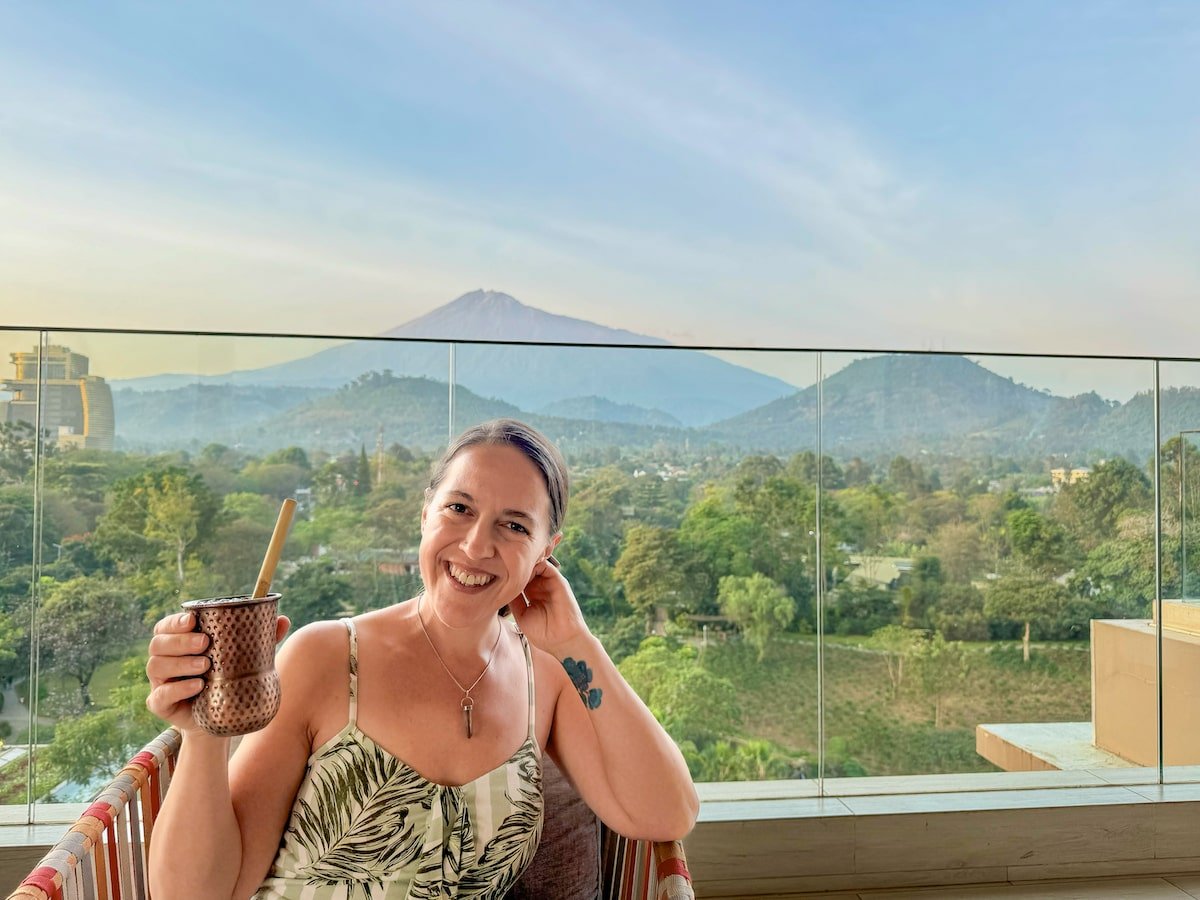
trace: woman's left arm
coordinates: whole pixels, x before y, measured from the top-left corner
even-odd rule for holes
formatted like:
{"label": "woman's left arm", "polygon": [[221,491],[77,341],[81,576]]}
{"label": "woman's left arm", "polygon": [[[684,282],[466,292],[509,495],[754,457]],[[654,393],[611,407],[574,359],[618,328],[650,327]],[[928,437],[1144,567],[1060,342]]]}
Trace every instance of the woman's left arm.
{"label": "woman's left arm", "polygon": [[545,566],[525,589],[531,606],[519,600],[512,605],[516,620],[531,642],[561,664],[552,667],[559,686],[548,748],[589,806],[614,830],[631,838],[661,841],[682,839],[694,825],[700,801],[680,750],[615,667],[599,640],[588,629],[567,581],[556,568]]}

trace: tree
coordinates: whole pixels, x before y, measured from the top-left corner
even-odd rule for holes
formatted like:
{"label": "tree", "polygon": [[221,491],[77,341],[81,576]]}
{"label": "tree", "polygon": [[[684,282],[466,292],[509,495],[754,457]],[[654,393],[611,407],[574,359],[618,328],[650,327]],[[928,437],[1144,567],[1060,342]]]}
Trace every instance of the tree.
{"label": "tree", "polygon": [[893,458],[889,464],[887,479],[896,491],[904,494],[910,498],[917,497],[929,492],[937,487],[936,480],[929,477],[919,463],[911,460],[904,456],[900,455]]}
{"label": "tree", "polygon": [[795,777],[796,767],[783,749],[767,740],[757,739],[722,739],[707,744],[701,749],[691,742],[683,742],[681,749],[693,779],[698,782],[741,781],[757,781]]}
{"label": "tree", "polygon": [[303,563],[287,578],[282,590],[281,610],[291,619],[293,630],[311,622],[340,617],[354,611],[353,604],[355,593],[350,581],[336,572],[333,564],[319,560]]}
{"label": "tree", "polygon": [[730,481],[734,488],[736,501],[740,504],[752,499],[757,492],[771,479],[783,475],[785,471],[783,463],[776,457],[771,455],[763,456],[751,455],[742,459],[730,475]]}
{"label": "tree", "polygon": [[[1128,513],[1150,512],[1153,506],[1153,491],[1148,477],[1128,460],[1118,457],[1095,466],[1087,478],[1063,487],[1054,502],[1054,514],[1071,532],[1085,550],[1090,550],[1102,542],[1116,536],[1119,520]],[[1168,508],[1175,506],[1167,501]]]}
{"label": "tree", "polygon": [[898,609],[894,593],[865,580],[850,580],[842,583],[831,593],[827,610],[827,628],[833,633],[840,635],[868,635],[887,625],[897,623]]}
{"label": "tree", "polygon": [[988,622],[983,610],[983,594],[971,584],[945,585],[930,615],[931,626],[948,640],[967,640],[978,641],[987,640],[990,635]]}
{"label": "tree", "polygon": [[872,482],[874,475],[873,468],[861,458],[856,456],[845,465],[843,476],[846,487],[859,487],[868,485]]}
{"label": "tree", "polygon": [[679,528],[681,540],[693,553],[706,570],[711,590],[715,590],[721,578],[728,575],[748,576],[755,571],[755,560],[767,538],[761,523],[749,515],[736,511],[724,493],[710,487],[686,512]]}
{"label": "tree", "polygon": [[54,739],[47,750],[48,761],[60,778],[83,783],[98,774],[114,775],[134,752],[158,733],[163,724],[146,708],[149,685],[145,673],[146,658],[142,656],[129,659],[122,664],[117,686],[112,691],[106,706],[76,717],[63,719],[56,725]]}
{"label": "tree", "polygon": [[980,527],[974,523],[961,521],[947,523],[938,528],[929,545],[930,552],[939,559],[947,582],[965,584],[974,576],[985,570],[986,562],[985,550]]}
{"label": "tree", "polygon": [[1032,574],[1012,574],[1001,578],[992,584],[985,593],[984,611],[989,618],[1013,622],[1023,626],[1023,659],[1027,664],[1030,659],[1031,632],[1034,625],[1041,626],[1063,616],[1069,608],[1070,596],[1066,588],[1058,583],[1045,577]]}
{"label": "tree", "polygon": [[[817,456],[812,450],[804,450],[792,456],[788,461],[786,469],[789,476],[804,483],[815,485],[817,481]],[[846,480],[841,466],[830,456],[822,455],[820,463],[822,487],[826,490],[835,490],[846,487]]]}
{"label": "tree", "polygon": [[1068,568],[1074,554],[1066,531],[1056,522],[1044,517],[1032,509],[1018,509],[1009,513],[1006,519],[1006,533],[1014,555],[1023,568],[1030,572],[1047,576],[1059,574]]}
{"label": "tree", "polygon": [[[25,481],[33,468],[37,434],[35,426],[28,422],[19,420],[0,423],[0,482],[20,483]],[[53,454],[53,444],[44,441],[40,450],[45,457]]]}
{"label": "tree", "polygon": [[[214,534],[209,540],[205,555],[211,560],[206,568],[208,577],[205,581],[212,587],[204,591],[224,595],[248,592],[253,589],[263,556],[273,530],[273,526],[250,518],[241,517],[223,521],[216,528]],[[189,587],[195,589],[198,585],[189,579]]]}
{"label": "tree", "polygon": [[421,505],[420,494],[411,497],[391,496],[372,503],[364,512],[364,523],[376,533],[381,546],[402,548],[415,545],[420,541],[420,511]]}
{"label": "tree", "polygon": [[238,483],[242,490],[248,490],[274,498],[277,502],[296,494],[297,489],[310,483],[313,477],[311,471],[306,467],[287,462],[263,462],[250,462],[239,472]]}
{"label": "tree", "polygon": [[927,625],[929,610],[935,606],[940,596],[944,580],[939,559],[934,556],[925,555],[917,557],[914,561],[912,570],[904,577],[905,583],[901,588],[901,603],[902,623],[908,628],[922,628]]}
{"label": "tree", "polygon": [[700,746],[735,733],[742,718],[733,682],[709,672],[700,665],[694,647],[676,646],[663,637],[650,637],[643,641],[638,651],[621,662],[619,668],[623,676],[677,742],[691,741]]}
{"label": "tree", "polygon": [[838,503],[843,515],[842,525],[847,541],[864,552],[873,552],[894,535],[899,515],[899,505],[895,496],[878,485],[868,484],[838,492]]}
{"label": "tree", "polygon": [[297,466],[306,470],[312,469],[306,452],[298,446],[290,446],[267,454],[263,459],[264,464],[285,464]]}
{"label": "tree", "polygon": [[187,476],[181,473],[165,474],[156,489],[148,490],[145,495],[146,518],[144,532],[149,539],[163,543],[173,558],[179,583],[183,584],[185,576],[185,561],[189,550],[200,536],[200,523],[205,511],[201,507],[197,495],[192,492],[194,485]]}
{"label": "tree", "polygon": [[[1115,537],[1096,546],[1088,554],[1076,573],[1073,584],[1077,592],[1090,607],[1093,617],[1146,617],[1150,615],[1155,592],[1155,565],[1156,553],[1153,516],[1146,514],[1130,514],[1123,517]],[[1180,540],[1178,534],[1164,533],[1162,548],[1162,576],[1164,585],[1179,586],[1179,558]],[[1189,525],[1189,538],[1196,538]]]}
{"label": "tree", "polygon": [[119,656],[133,638],[141,633],[141,613],[125,585],[120,582],[95,576],[82,576],[50,586],[41,613],[40,633],[43,651],[49,651],[51,668],[78,682],[80,706],[85,709],[93,705],[88,685],[97,668],[104,663]]}
{"label": "tree", "polygon": [[[799,616],[805,620],[811,620],[811,602],[817,577],[815,566],[816,491],[813,485],[803,483],[785,474],[770,474],[782,466],[772,457],[761,457],[752,467],[739,467],[740,479],[734,484],[733,492],[734,510],[755,523],[755,538],[751,551],[752,570],[766,575],[782,585],[797,602]],[[821,575],[828,584],[831,571],[841,557],[839,529],[840,511],[832,496],[826,496],[823,502],[824,517],[821,537],[824,569]]]}
{"label": "tree", "polygon": [[586,534],[592,551],[591,558],[612,566],[621,552],[622,541],[626,527],[626,512],[632,512],[635,483],[631,476],[615,466],[604,466],[589,475],[572,491],[570,521],[582,534]]}
{"label": "tree", "polygon": [[934,701],[934,728],[941,729],[943,720],[943,701],[945,696],[961,685],[969,670],[969,660],[961,643],[946,640],[941,633],[935,633],[931,639],[917,644],[911,655],[911,667],[916,682],[925,696]]}
{"label": "tree", "polygon": [[33,544],[34,500],[33,491],[29,487],[16,485],[0,486],[0,570],[7,571],[19,566],[29,567],[33,558]]}
{"label": "tree", "polygon": [[669,611],[703,609],[707,598],[699,595],[697,588],[703,583],[698,577],[694,558],[684,547],[679,538],[679,532],[674,529],[638,525],[631,528],[626,535],[624,548],[614,567],[614,576],[623,585],[626,599],[632,607],[651,618],[657,608],[662,607]]}
{"label": "tree", "polygon": [[372,479],[370,463],[365,450],[365,445],[362,444],[354,475],[353,484],[354,493],[364,496],[370,493],[372,484]]}
{"label": "tree", "polygon": [[220,503],[200,477],[176,466],[164,469],[152,470],[119,482],[113,487],[111,506],[98,523],[92,540],[98,554],[112,562],[119,572],[126,574],[154,574],[148,570],[167,564],[174,569],[175,589],[180,589],[186,579],[188,558],[196,552],[201,541],[208,536]]}
{"label": "tree", "polygon": [[913,652],[918,643],[922,638],[922,632],[897,625],[887,625],[873,633],[865,643],[867,647],[884,655],[888,674],[892,689],[892,698],[897,697],[903,682],[905,661]]}
{"label": "tree", "polygon": [[722,613],[734,622],[757,651],[757,660],[763,662],[767,646],[774,632],[788,627],[795,615],[796,607],[795,602],[780,585],[759,572],[746,577],[730,575],[722,578],[719,584],[718,602]]}

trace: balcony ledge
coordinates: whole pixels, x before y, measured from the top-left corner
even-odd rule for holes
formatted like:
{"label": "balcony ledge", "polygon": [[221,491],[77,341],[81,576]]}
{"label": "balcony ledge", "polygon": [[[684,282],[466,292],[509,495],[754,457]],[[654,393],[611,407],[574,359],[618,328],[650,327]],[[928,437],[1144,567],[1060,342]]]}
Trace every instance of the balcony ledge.
{"label": "balcony ledge", "polygon": [[1200,858],[1191,835],[1200,810],[1200,783],[1157,784],[1157,770],[1135,768],[1072,772],[1035,772],[826,780],[826,797],[817,797],[815,784],[803,782],[716,783],[701,786],[701,816],[686,845],[698,897],[788,896],[823,892],[912,887],[1018,883],[1057,879],[1179,874],[1200,871]]}
{"label": "balcony ledge", "polygon": [[[685,843],[698,897],[796,897],[821,893],[892,888],[1019,883],[1061,879],[1200,873],[1200,857],[1191,835],[1200,818],[1200,783],[1181,781],[1159,786],[1155,769],[1114,769],[842,779],[826,779],[826,796],[818,796],[814,781],[731,782],[698,785],[702,803],[698,824]],[[83,804],[40,805],[37,811],[46,824],[24,824],[25,806],[0,809],[0,885],[15,886],[83,810]],[[1189,767],[1166,770],[1172,780],[1200,774]]]}

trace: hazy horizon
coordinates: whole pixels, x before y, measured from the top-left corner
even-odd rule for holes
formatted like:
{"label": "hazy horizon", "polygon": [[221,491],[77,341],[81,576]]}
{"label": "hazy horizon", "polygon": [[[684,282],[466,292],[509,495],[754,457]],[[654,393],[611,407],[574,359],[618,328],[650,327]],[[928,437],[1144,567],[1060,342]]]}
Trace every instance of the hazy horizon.
{"label": "hazy horizon", "polygon": [[[91,373],[102,376],[119,388],[124,381],[160,375],[216,376],[298,360],[327,348],[355,340],[370,340],[373,336],[310,337],[260,337],[237,335],[119,334],[92,332],[50,331],[50,339],[90,358]],[[995,373],[1035,389],[1066,397],[1093,391],[1108,400],[1123,402],[1153,387],[1152,364],[1137,359],[1036,358],[951,351],[935,351],[963,355]],[[778,378],[801,390],[817,381],[817,353],[807,347],[794,350],[737,348],[712,352],[716,357]],[[899,351],[884,348],[856,350],[825,348],[821,351],[821,371],[826,378],[858,358]],[[0,330],[0,374],[10,375],[9,352],[33,350],[37,332]],[[1200,386],[1200,363],[1166,363],[1162,367],[1162,386]]]}

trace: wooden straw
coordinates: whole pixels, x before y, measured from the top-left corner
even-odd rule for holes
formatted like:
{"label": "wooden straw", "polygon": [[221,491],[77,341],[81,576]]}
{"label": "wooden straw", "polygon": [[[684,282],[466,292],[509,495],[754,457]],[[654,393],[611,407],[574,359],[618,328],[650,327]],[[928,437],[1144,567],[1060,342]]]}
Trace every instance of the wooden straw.
{"label": "wooden straw", "polygon": [[289,531],[296,506],[296,501],[290,497],[283,501],[252,595],[253,598],[260,598],[267,595]]}

